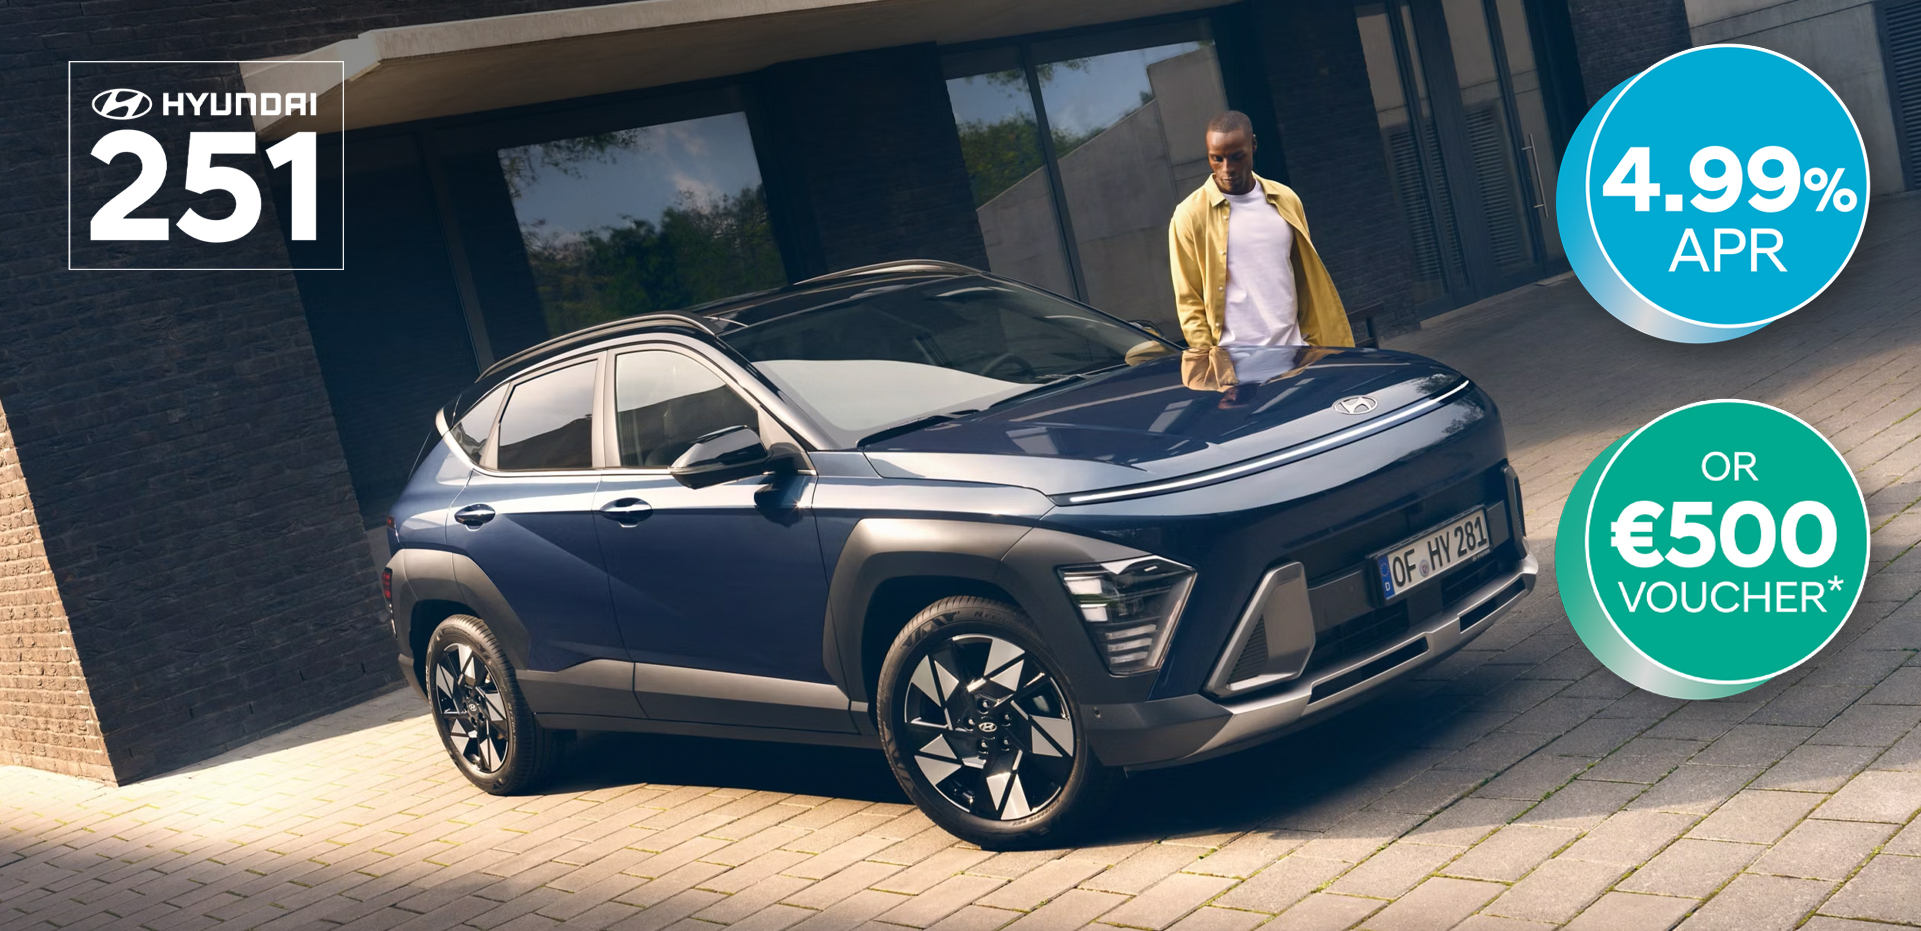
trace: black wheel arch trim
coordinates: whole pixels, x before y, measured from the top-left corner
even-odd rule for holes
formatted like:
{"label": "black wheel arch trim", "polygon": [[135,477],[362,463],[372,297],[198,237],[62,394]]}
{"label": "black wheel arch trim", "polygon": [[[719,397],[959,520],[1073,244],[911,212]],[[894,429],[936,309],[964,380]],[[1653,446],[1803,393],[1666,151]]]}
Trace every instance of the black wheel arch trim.
{"label": "black wheel arch trim", "polygon": [[516,671],[528,669],[531,641],[528,630],[500,592],[472,558],[446,550],[408,547],[396,551],[387,564],[393,573],[392,583],[396,636],[402,657],[412,666],[418,666],[419,658],[413,652],[417,607],[426,602],[450,602],[466,606],[485,621]]}
{"label": "black wheel arch trim", "polygon": [[[1144,701],[1156,675],[1118,677],[1107,674],[1055,572],[1056,567],[1149,555],[1141,551],[1102,539],[1029,525],[941,518],[868,518],[856,524],[832,569],[823,639],[823,661],[833,679],[856,704],[874,702],[867,651],[871,625],[878,624],[888,640],[912,617],[872,617],[877,595],[889,581],[914,578],[949,579],[991,587],[1005,593],[1029,617],[1058,661],[1079,702]],[[971,594],[975,591],[952,591],[944,594]]]}

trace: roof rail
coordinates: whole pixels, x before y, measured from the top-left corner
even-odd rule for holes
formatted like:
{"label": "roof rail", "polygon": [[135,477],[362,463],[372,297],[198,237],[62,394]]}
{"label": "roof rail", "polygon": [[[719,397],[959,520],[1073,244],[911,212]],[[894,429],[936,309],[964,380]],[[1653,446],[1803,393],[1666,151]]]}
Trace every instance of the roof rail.
{"label": "roof rail", "polygon": [[796,283],[801,285],[868,276],[923,271],[950,272],[972,274],[980,274],[980,270],[963,264],[934,259],[912,259],[879,263],[836,271],[810,278]]}
{"label": "roof rail", "polygon": [[589,342],[602,336],[621,331],[642,329],[650,325],[682,326],[692,328],[709,335],[715,331],[707,320],[695,314],[679,311],[654,311],[606,322],[570,332],[529,347],[496,362],[480,374],[482,379],[491,374],[512,368],[525,361],[554,353],[569,346]]}

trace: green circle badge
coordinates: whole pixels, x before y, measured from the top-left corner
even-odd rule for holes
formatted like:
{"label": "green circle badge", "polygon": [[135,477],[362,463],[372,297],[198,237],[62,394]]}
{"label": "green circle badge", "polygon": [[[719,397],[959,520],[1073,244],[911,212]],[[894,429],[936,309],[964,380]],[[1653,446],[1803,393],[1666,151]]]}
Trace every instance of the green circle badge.
{"label": "green circle badge", "polygon": [[1579,637],[1610,670],[1637,686],[1672,698],[1719,698],[1750,689],[1806,661],[1836,635],[1858,599],[1868,569],[1869,529],[1865,502],[1851,469],[1824,436],[1790,413],[1750,400],[1716,400],[1678,407],[1611,445],[1583,472],[1565,504],[1556,540],[1556,574],[1563,604]]}

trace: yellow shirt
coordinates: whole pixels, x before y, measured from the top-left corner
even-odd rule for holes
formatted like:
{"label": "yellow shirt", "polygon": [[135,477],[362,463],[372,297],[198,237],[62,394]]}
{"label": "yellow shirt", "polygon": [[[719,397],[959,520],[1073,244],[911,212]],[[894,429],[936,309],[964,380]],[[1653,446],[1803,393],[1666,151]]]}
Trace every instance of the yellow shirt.
{"label": "yellow shirt", "polygon": [[[1229,204],[1211,177],[1176,207],[1169,225],[1170,261],[1178,318],[1190,350],[1207,350],[1218,345],[1224,328],[1225,312],[1226,259]],[[1295,241],[1292,259],[1296,280],[1297,320],[1303,337],[1311,346],[1350,347],[1355,344],[1341,299],[1310,239],[1300,199],[1288,186],[1255,175],[1255,179],[1265,192],[1267,200],[1293,228]]]}

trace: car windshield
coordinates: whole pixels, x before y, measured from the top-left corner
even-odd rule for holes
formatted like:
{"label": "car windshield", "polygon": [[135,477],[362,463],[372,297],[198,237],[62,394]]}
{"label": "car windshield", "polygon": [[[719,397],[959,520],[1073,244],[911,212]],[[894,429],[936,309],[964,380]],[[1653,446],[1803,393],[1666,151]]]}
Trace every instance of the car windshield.
{"label": "car windshield", "polygon": [[1141,330],[1069,301],[1000,281],[969,276],[844,288],[837,294],[811,294],[803,307],[792,299],[740,313],[721,337],[834,435],[837,444],[848,448],[879,432],[932,417],[977,410],[1045,385],[1126,364],[1128,359],[1174,351]]}

